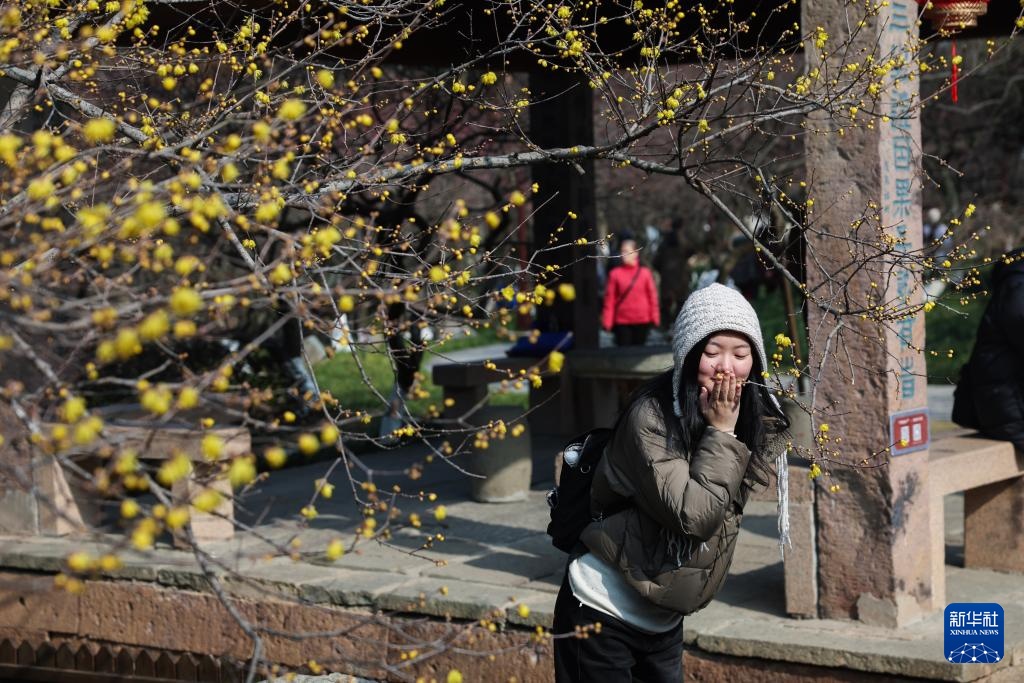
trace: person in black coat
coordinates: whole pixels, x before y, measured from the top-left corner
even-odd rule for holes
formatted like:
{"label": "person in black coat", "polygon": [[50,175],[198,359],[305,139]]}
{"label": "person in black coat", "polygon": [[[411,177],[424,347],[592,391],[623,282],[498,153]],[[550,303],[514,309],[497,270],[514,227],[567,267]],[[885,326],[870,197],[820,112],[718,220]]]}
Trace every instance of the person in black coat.
{"label": "person in black coat", "polygon": [[953,421],[962,426],[979,430],[982,435],[995,439],[1012,441],[1018,449],[1024,449],[1024,247],[1008,253],[993,271],[993,294],[980,323],[975,346],[968,362],[962,370],[961,379],[954,394]]}

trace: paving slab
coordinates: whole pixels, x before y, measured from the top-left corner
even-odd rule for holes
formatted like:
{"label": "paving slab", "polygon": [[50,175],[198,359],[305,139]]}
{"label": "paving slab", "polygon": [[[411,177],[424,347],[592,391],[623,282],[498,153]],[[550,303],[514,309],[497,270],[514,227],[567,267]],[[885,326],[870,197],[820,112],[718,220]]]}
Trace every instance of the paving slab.
{"label": "paving slab", "polygon": [[[555,598],[564,572],[566,555],[552,547],[544,532],[548,519],[543,478],[551,473],[534,471],[536,484],[525,501],[496,506],[468,500],[469,484],[443,469],[422,489],[444,491],[438,502],[446,505],[448,516],[439,523],[431,515],[436,504],[412,500],[402,504],[403,515],[416,510],[424,521],[421,529],[396,528],[388,545],[365,540],[350,548],[361,515],[352,503],[335,499],[320,507],[321,515],[309,525],[295,515],[310,494],[311,482],[325,473],[324,463],[313,463],[274,474],[254,499],[247,501],[243,513],[260,520],[259,533],[284,547],[298,539],[300,562],[285,558],[265,559],[271,547],[247,533],[207,548],[220,566],[216,573],[229,592],[240,597],[267,597],[348,608],[470,620],[487,619],[522,628],[550,627]],[[950,602],[999,602],[1007,612],[1006,657],[997,665],[951,665],[942,658],[942,615],[938,613],[896,630],[837,620],[795,619],[786,616],[774,501],[749,502],[732,569],[720,595],[709,607],[683,621],[686,645],[717,655],[756,658],[938,680],[968,681],[992,674],[992,683],[1017,681],[1008,665],[1024,666],[1024,580],[1018,576],[947,565],[947,589]],[[119,538],[113,534],[105,539],[0,537],[0,567],[35,573],[62,572],[68,554],[79,549],[97,556],[108,551]],[[149,582],[204,592],[211,590],[193,555],[161,544],[148,553],[118,549],[125,566],[101,577]],[[945,502],[947,558],[962,558],[963,496],[948,496]],[[371,467],[385,469],[415,459],[416,452],[399,451],[361,456]],[[336,562],[328,563],[322,552],[334,538],[342,538],[349,551]],[[442,533],[446,539],[427,551],[415,552],[428,536]],[[546,444],[535,452],[535,463],[550,463],[554,455]]]}
{"label": "paving slab", "polygon": [[503,590],[497,586],[459,581],[450,581],[434,578],[424,578],[381,590],[374,594],[374,606],[381,610],[429,615],[443,618],[475,620],[483,619],[503,621],[508,608],[514,604],[515,590]]}
{"label": "paving slab", "polygon": [[327,598],[324,602],[335,605],[347,607],[379,607],[376,596],[392,592],[400,586],[410,582],[410,576],[401,574],[381,571],[370,572],[345,570],[328,579],[320,581],[312,581],[307,585],[312,589],[323,591]]}

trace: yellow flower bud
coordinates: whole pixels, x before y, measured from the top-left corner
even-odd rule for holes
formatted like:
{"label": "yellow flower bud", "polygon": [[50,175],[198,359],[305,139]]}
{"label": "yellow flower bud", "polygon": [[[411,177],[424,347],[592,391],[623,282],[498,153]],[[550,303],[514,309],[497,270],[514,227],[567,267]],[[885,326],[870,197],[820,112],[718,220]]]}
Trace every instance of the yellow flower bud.
{"label": "yellow flower bud", "polygon": [[305,103],[297,99],[288,99],[282,103],[278,111],[278,116],[282,119],[292,121],[301,118],[306,111],[306,107]]}
{"label": "yellow flower bud", "polygon": [[298,441],[298,447],[300,452],[307,456],[315,454],[320,449],[320,443],[316,436],[308,433],[304,433],[299,436]]}
{"label": "yellow flower bud", "polygon": [[187,287],[183,287],[175,290],[170,299],[170,305],[173,312],[180,317],[187,317],[192,315],[202,308],[202,298],[194,289]]}
{"label": "yellow flower bud", "polygon": [[83,127],[83,135],[88,142],[95,143],[103,143],[110,142],[113,138],[116,131],[116,125],[113,120],[106,118],[96,118],[88,120]]}
{"label": "yellow flower bud", "polygon": [[222,456],[224,447],[223,439],[214,434],[206,434],[201,441],[201,450],[203,455],[207,460],[214,461],[218,459]]}
{"label": "yellow flower bud", "polygon": [[201,512],[210,513],[214,511],[221,503],[222,498],[220,493],[212,489],[205,489],[194,497],[191,505]]}
{"label": "yellow flower bud", "polygon": [[343,556],[345,551],[342,541],[338,539],[334,539],[329,544],[326,551],[326,555],[329,560],[334,561]]}
{"label": "yellow flower bud", "polygon": [[276,469],[282,467],[285,463],[287,459],[286,451],[283,448],[274,446],[267,449],[264,454],[264,458],[269,466]]}
{"label": "yellow flower bud", "polygon": [[140,510],[140,507],[134,499],[125,499],[120,506],[120,512],[122,517],[126,519],[131,519],[137,516]]}

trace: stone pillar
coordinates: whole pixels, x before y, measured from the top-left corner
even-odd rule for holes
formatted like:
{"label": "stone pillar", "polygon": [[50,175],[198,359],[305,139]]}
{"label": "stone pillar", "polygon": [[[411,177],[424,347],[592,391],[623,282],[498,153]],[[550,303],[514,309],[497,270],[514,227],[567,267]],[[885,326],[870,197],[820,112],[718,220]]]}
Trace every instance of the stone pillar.
{"label": "stone pillar", "polygon": [[[843,316],[841,323],[829,310],[810,305],[810,367],[817,368],[828,350],[818,381],[815,408],[822,412],[815,423],[830,422],[830,447],[847,466],[822,464],[832,475],[824,484],[841,486],[831,494],[825,485],[815,499],[818,615],[827,618],[855,618],[880,625],[897,626],[939,607],[932,587],[944,567],[935,565],[935,549],[941,555],[942,534],[935,536],[931,525],[925,360],[923,316],[911,315],[881,323],[855,315]],[[842,308],[867,310],[876,305],[906,310],[921,302],[921,288],[903,253],[919,249],[922,243],[920,196],[920,125],[915,111],[919,93],[909,44],[917,35],[915,0],[890,0],[855,36],[840,58],[865,64],[870,54],[877,66],[896,60],[883,78],[878,103],[863,102],[860,110],[875,110],[890,117],[888,122],[862,113],[854,122],[831,120],[821,111],[807,117],[806,157],[809,197],[816,200],[810,216],[815,231],[808,233],[807,287],[811,297]],[[865,13],[862,7],[840,0],[803,0],[800,10],[804,34],[820,26],[829,34],[825,50],[844,44]],[[839,72],[838,63],[809,42],[805,51],[808,72],[822,70],[815,86],[826,88]],[[865,269],[850,265],[869,258]],[[863,461],[878,467],[856,467]]]}
{"label": "stone pillar", "polygon": [[[581,160],[570,164],[538,164],[531,167],[532,178],[540,187],[533,199],[532,243],[535,250],[553,246],[570,244],[583,236],[592,241],[597,235],[593,161]],[[585,80],[563,71],[542,70],[530,72],[530,89],[535,103],[530,108],[530,138],[539,148],[563,148],[594,145],[593,116],[593,92]],[[600,306],[595,260],[583,257],[597,253],[593,247],[573,246],[538,255],[540,265],[560,265],[560,282],[573,282],[576,292],[575,302],[556,301],[553,307],[541,306],[538,312],[538,323],[574,331],[576,348],[597,348]]]}

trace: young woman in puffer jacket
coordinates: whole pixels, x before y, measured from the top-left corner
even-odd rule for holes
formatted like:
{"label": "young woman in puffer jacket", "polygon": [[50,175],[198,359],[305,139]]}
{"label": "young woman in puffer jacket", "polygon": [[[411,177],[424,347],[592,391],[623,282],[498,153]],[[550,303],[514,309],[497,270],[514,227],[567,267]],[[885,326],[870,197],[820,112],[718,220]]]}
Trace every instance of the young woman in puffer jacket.
{"label": "young woman in puffer jacket", "polygon": [[[715,283],[690,295],[675,321],[673,343],[674,367],[641,388],[623,415],[595,473],[591,491],[592,522],[580,536],[584,551],[571,557],[555,606],[553,633],[564,634],[600,622],[601,628],[587,637],[555,639],[555,667],[557,682],[683,681],[683,616],[703,608],[719,590],[730,566],[746,499],[753,486],[767,484],[769,467],[768,436],[788,426],[776,402],[763,387],[746,384],[749,377],[758,382],[767,363],[758,318],[750,304],[736,291]],[[602,510],[619,511],[602,516]]]}

